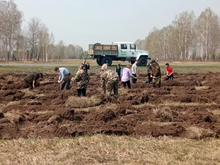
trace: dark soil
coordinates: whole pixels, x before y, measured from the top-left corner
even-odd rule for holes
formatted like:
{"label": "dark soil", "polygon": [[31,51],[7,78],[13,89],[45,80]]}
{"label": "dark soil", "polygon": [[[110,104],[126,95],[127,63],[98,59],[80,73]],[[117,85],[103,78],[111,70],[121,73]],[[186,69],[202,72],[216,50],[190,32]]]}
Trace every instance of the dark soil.
{"label": "dark soil", "polygon": [[100,86],[98,75],[92,75],[87,91],[87,98],[96,95],[100,97],[101,103],[96,106],[86,107],[82,109],[66,106],[66,100],[71,96],[77,98],[76,85],[72,82],[72,88],[68,91],[64,90],[60,92],[57,80],[59,75],[53,74],[45,75],[39,86],[32,91],[29,91],[24,83],[23,79],[26,75],[12,74],[5,74],[0,76],[0,138],[9,139],[23,137],[70,137],[88,134],[90,135],[99,133],[121,135],[132,135],[134,136],[145,135],[157,137],[166,135],[168,136],[192,138],[219,137],[220,133],[220,73],[197,73],[193,74],[175,74],[175,79],[172,81],[162,81],[162,88],[153,89],[151,84],[143,84],[147,79],[147,75],[143,75],[138,78],[137,84],[132,84],[132,89],[123,90],[120,83],[119,98],[109,97],[102,93]]}

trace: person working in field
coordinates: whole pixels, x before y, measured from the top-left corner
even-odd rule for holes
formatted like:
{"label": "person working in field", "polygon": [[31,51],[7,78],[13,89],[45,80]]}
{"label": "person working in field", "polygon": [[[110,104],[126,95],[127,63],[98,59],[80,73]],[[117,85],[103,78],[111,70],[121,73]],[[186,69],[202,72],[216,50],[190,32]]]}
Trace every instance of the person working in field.
{"label": "person working in field", "polygon": [[71,75],[68,69],[67,69],[63,67],[61,68],[55,67],[54,71],[59,72],[59,76],[58,83],[61,83],[60,88],[60,90],[63,90],[66,85],[66,89],[69,90],[70,88],[70,83]]}
{"label": "person working in field", "polygon": [[24,79],[24,80],[29,87],[30,90],[33,90],[35,87],[41,85],[36,81],[40,78],[43,78],[43,74],[41,73],[34,73],[27,75]]}
{"label": "person working in field", "polygon": [[151,77],[153,80],[153,86],[154,88],[159,87],[161,87],[161,73],[159,64],[154,60],[151,61],[152,64]]}
{"label": "person working in field", "polygon": [[[109,68],[108,67],[109,64],[107,60],[106,63],[102,65],[101,70],[105,71]],[[100,83],[101,81],[101,85],[103,89],[106,89],[106,84],[105,79],[101,78]],[[101,74],[101,73],[100,72],[100,74]]]}
{"label": "person working in field", "polygon": [[119,78],[121,78],[122,73],[122,69],[119,63],[118,65],[117,65],[115,70],[118,75]]}
{"label": "person working in field", "polygon": [[75,77],[70,80],[78,82],[77,83],[77,89],[78,97],[81,97],[81,95],[85,97],[86,96],[86,92],[87,86],[89,82],[89,76],[86,70],[83,65],[80,65]]}
{"label": "person working in field", "polygon": [[[104,70],[100,69],[100,75],[101,79],[105,80],[100,82],[103,83],[105,83],[105,85],[102,84],[102,86],[104,92],[105,93],[106,93],[106,89],[107,89],[107,95],[110,96],[111,96],[111,93],[113,89],[114,91],[114,95],[112,95],[116,98],[118,98],[119,97],[118,92],[118,88],[119,78],[117,73],[111,70]],[[107,87],[105,88],[103,88],[103,87]]]}
{"label": "person working in field", "polygon": [[144,83],[150,83],[148,84],[152,83],[152,79],[151,75],[152,65],[150,61],[149,64],[147,66],[148,80]]}
{"label": "person working in field", "polygon": [[[133,76],[136,77],[137,77],[137,67],[138,61],[137,59],[133,65],[132,64],[131,71]],[[136,84],[137,78],[132,78],[133,85],[135,82]]]}
{"label": "person working in field", "polygon": [[122,74],[121,80],[124,88],[126,88],[126,84],[130,90],[131,88],[130,81],[130,77],[134,78],[135,80],[136,78],[136,77],[132,75],[130,68],[131,67],[129,64],[123,69]]}
{"label": "person working in field", "polygon": [[101,68],[103,70],[107,70],[109,65],[109,63],[107,62],[103,64]]}
{"label": "person working in field", "polygon": [[85,69],[86,73],[90,68],[90,64],[85,60],[87,59],[83,59],[82,64]]}
{"label": "person working in field", "polygon": [[165,65],[167,72],[165,80],[169,80],[169,79],[173,80],[174,76],[173,77],[173,72],[172,67],[169,66],[169,63],[166,63]]}

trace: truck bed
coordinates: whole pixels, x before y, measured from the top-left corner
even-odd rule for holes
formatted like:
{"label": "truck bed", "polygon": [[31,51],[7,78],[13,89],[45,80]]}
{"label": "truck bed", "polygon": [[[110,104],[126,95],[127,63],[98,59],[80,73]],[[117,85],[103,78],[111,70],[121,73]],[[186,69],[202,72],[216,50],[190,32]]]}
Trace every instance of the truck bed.
{"label": "truck bed", "polygon": [[109,45],[93,44],[89,44],[89,48],[88,53],[90,55],[114,55],[114,56],[118,55],[118,46],[116,45]]}

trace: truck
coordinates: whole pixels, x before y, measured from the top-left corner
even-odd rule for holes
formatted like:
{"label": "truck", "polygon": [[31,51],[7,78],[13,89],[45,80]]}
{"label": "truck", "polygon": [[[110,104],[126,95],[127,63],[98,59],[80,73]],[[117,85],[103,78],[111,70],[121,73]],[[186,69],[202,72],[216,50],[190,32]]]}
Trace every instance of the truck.
{"label": "truck", "polygon": [[113,65],[112,64],[112,61],[128,61],[132,64],[136,61],[134,60],[139,60],[139,66],[146,66],[147,62],[148,59],[152,59],[149,56],[149,52],[144,50],[138,50],[136,44],[133,42],[114,42],[111,44],[100,44],[102,43],[89,44],[88,54],[92,57],[96,59],[97,64],[101,66],[105,63],[108,62],[109,66]]}

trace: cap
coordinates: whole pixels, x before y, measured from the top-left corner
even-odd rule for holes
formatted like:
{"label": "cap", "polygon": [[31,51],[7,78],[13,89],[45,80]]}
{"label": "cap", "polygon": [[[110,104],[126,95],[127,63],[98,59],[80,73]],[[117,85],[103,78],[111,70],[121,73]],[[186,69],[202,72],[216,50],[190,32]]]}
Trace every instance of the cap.
{"label": "cap", "polygon": [[157,61],[153,60],[152,59],[151,63],[155,63]]}

